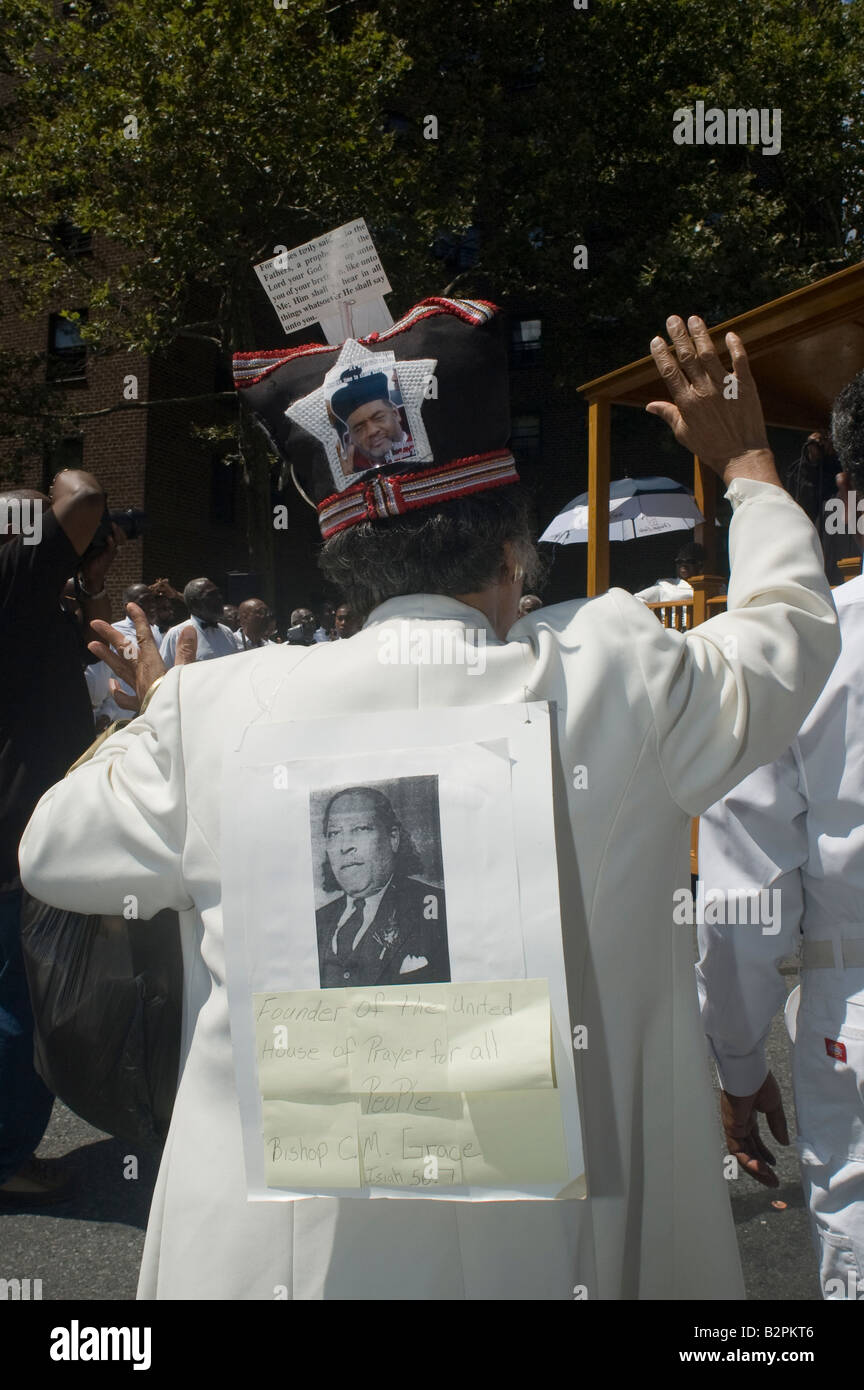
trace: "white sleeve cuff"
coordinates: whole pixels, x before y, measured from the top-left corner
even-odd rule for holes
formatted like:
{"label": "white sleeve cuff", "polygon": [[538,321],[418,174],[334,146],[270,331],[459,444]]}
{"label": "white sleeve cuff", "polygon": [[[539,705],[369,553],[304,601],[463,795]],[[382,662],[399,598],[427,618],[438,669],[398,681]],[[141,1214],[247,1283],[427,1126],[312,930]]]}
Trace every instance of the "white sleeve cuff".
{"label": "white sleeve cuff", "polygon": [[732,480],[724,496],[730,501],[733,511],[745,501],[755,497],[768,494],[771,501],[776,499],[778,492],[790,502],[797,506],[794,501],[784,489],[778,485],[750,478],[739,477]]}
{"label": "white sleeve cuff", "polygon": [[735,1056],[723,1053],[715,1044],[713,1040],[709,1040],[717,1067],[718,1079],[723,1090],[733,1096],[749,1096],[759,1090],[765,1080],[769,1070],[764,1045],[760,1045],[745,1056]]}

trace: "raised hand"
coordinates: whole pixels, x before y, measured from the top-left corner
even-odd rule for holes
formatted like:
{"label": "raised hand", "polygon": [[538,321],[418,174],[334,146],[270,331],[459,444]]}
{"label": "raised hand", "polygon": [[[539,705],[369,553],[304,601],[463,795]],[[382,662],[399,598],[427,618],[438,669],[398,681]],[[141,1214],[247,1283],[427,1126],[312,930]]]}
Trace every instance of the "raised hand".
{"label": "raised hand", "polygon": [[[126,608],[135,626],[135,640],[105,622],[97,620],[90,624],[103,641],[88,644],[90,651],[104,661],[117,676],[135,689],[135,696],[130,695],[112,683],[112,694],[117,704],[124,709],[137,710],[150,687],[166,670],[145,614],[138,605],[131,603]],[[197,648],[197,633],[192,625],[180,635],[174,664],[186,664],[194,660]]]}
{"label": "raised hand", "polygon": [[725,340],[732,360],[733,373],[727,373],[719,358],[703,319],[691,316],[686,327],[678,316],[666,320],[672,348],[659,336],[651,341],[651,353],[673,401],[651,401],[645,409],[667,422],[681,445],[696,455],[728,483],[735,477],[750,477],[780,485],[768,443],[762,410],[744,346],[738,334],[728,333]]}

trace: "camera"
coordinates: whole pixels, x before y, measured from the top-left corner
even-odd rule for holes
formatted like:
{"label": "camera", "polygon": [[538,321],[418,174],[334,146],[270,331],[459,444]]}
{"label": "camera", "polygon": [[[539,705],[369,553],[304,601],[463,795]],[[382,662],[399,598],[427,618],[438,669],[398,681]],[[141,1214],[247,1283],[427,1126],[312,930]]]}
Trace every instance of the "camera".
{"label": "camera", "polygon": [[130,507],[124,510],[109,510],[106,506],[98,526],[87,549],[81,557],[79,564],[105,551],[111,536],[113,525],[119,526],[129,540],[136,540],[142,536],[148,525],[147,514],[143,509]]}

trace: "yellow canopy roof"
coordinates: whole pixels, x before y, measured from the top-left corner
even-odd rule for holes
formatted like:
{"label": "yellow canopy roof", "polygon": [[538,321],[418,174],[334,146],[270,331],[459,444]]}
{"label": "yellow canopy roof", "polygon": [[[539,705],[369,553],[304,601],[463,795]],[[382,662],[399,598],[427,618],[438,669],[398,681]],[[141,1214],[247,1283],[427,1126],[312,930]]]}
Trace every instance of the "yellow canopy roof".
{"label": "yellow canopy roof", "polygon": [[[864,366],[864,263],[859,263],[721,323],[709,331],[718,350],[725,353],[724,334],[733,329],[745,343],[767,421],[771,425],[808,431],[827,426],[833,401],[840,389]],[[589,403],[589,508],[588,594],[603,592],[608,586],[609,407],[613,404],[643,408],[649,401],[664,396],[665,390],[650,354],[580,386]],[[695,461],[694,488],[697,504],[706,516],[705,539],[707,551],[713,542],[715,476]]]}

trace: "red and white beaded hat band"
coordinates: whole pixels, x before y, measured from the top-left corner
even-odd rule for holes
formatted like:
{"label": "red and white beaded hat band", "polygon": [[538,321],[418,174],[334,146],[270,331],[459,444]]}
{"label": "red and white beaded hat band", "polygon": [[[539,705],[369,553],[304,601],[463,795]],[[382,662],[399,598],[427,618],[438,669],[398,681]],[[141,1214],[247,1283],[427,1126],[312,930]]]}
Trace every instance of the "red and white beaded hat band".
{"label": "red and white beaded hat band", "polygon": [[519,481],[508,443],[510,430],[506,343],[503,318],[496,306],[485,301],[430,298],[420,302],[388,331],[333,346],[308,344],[295,348],[234,354],[234,380],[242,400],[290,468],[299,491],[317,510],[324,539],[363,520],[387,520],[413,510]]}

